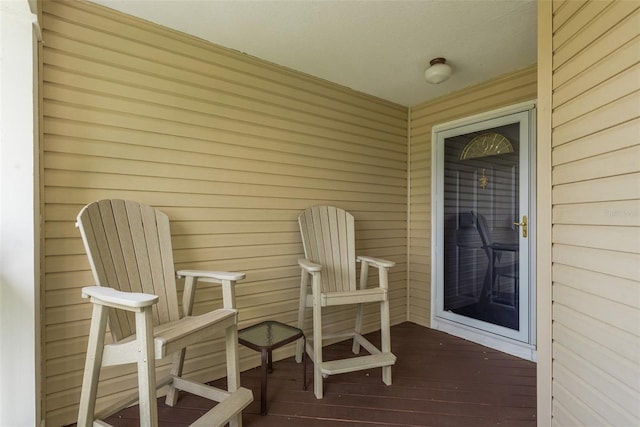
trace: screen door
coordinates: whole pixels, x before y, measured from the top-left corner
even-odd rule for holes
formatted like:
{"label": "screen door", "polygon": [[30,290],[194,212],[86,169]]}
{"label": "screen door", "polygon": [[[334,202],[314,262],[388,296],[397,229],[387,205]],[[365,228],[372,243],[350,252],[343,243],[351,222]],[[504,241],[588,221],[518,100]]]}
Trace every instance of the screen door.
{"label": "screen door", "polygon": [[529,112],[521,112],[438,132],[436,140],[437,169],[437,231],[438,259],[436,316],[494,334],[528,342],[530,317],[528,260],[529,204]]}

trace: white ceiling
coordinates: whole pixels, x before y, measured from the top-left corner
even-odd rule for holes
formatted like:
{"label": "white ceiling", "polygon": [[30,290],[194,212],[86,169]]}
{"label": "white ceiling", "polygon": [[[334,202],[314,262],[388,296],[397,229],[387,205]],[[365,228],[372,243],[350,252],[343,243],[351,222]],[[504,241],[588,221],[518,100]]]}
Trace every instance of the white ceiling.
{"label": "white ceiling", "polygon": [[[362,0],[358,1],[298,0],[282,1],[140,0],[93,0],[98,3],[147,20],[187,33],[223,46],[406,106],[411,106],[493,77],[536,63],[536,0]],[[453,69],[453,76],[446,82],[436,85],[426,83],[422,75],[431,58],[444,56]]]}

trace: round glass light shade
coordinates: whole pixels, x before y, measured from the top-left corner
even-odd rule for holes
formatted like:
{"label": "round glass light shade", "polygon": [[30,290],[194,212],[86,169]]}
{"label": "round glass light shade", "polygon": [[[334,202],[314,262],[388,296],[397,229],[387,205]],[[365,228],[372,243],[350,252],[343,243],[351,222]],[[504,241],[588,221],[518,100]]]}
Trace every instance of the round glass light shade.
{"label": "round glass light shade", "polygon": [[430,83],[434,84],[438,84],[446,80],[450,77],[452,70],[450,66],[445,63],[444,59],[441,61],[434,62],[437,60],[431,60],[431,66],[425,70],[425,80]]}

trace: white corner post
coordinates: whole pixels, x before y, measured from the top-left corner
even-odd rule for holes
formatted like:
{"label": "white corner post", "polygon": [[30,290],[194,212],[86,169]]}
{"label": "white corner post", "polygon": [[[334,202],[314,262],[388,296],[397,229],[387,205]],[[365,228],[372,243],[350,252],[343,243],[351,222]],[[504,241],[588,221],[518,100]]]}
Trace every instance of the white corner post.
{"label": "white corner post", "polygon": [[0,426],[31,427],[41,425],[40,360],[40,319],[39,206],[38,89],[37,32],[34,25],[36,18],[27,0],[0,0]]}

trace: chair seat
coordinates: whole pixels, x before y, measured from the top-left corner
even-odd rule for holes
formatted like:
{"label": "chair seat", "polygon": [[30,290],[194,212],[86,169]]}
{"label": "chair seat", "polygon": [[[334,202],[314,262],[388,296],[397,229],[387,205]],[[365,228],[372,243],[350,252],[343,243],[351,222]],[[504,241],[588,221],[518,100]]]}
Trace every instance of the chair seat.
{"label": "chair seat", "polygon": [[228,326],[234,323],[237,315],[237,310],[233,309],[220,309],[209,312],[196,316],[189,316],[154,328],[154,345],[156,354],[156,358],[162,358],[185,346],[201,342],[204,335],[210,336],[212,326],[222,331]]}
{"label": "chair seat", "polygon": [[341,292],[325,292],[321,294],[321,302],[322,306],[344,305],[362,303],[386,301],[387,297],[387,289],[373,288],[369,289]]}
{"label": "chair seat", "polygon": [[[154,327],[153,332],[154,358],[161,359],[181,348],[204,340],[211,336],[211,327],[223,330],[235,322],[237,311],[232,309],[220,309],[197,316],[190,316],[171,322]],[[115,365],[134,362],[137,356],[136,348],[138,344],[136,335],[132,335],[124,340],[112,344],[108,344],[104,346],[103,366]]]}

